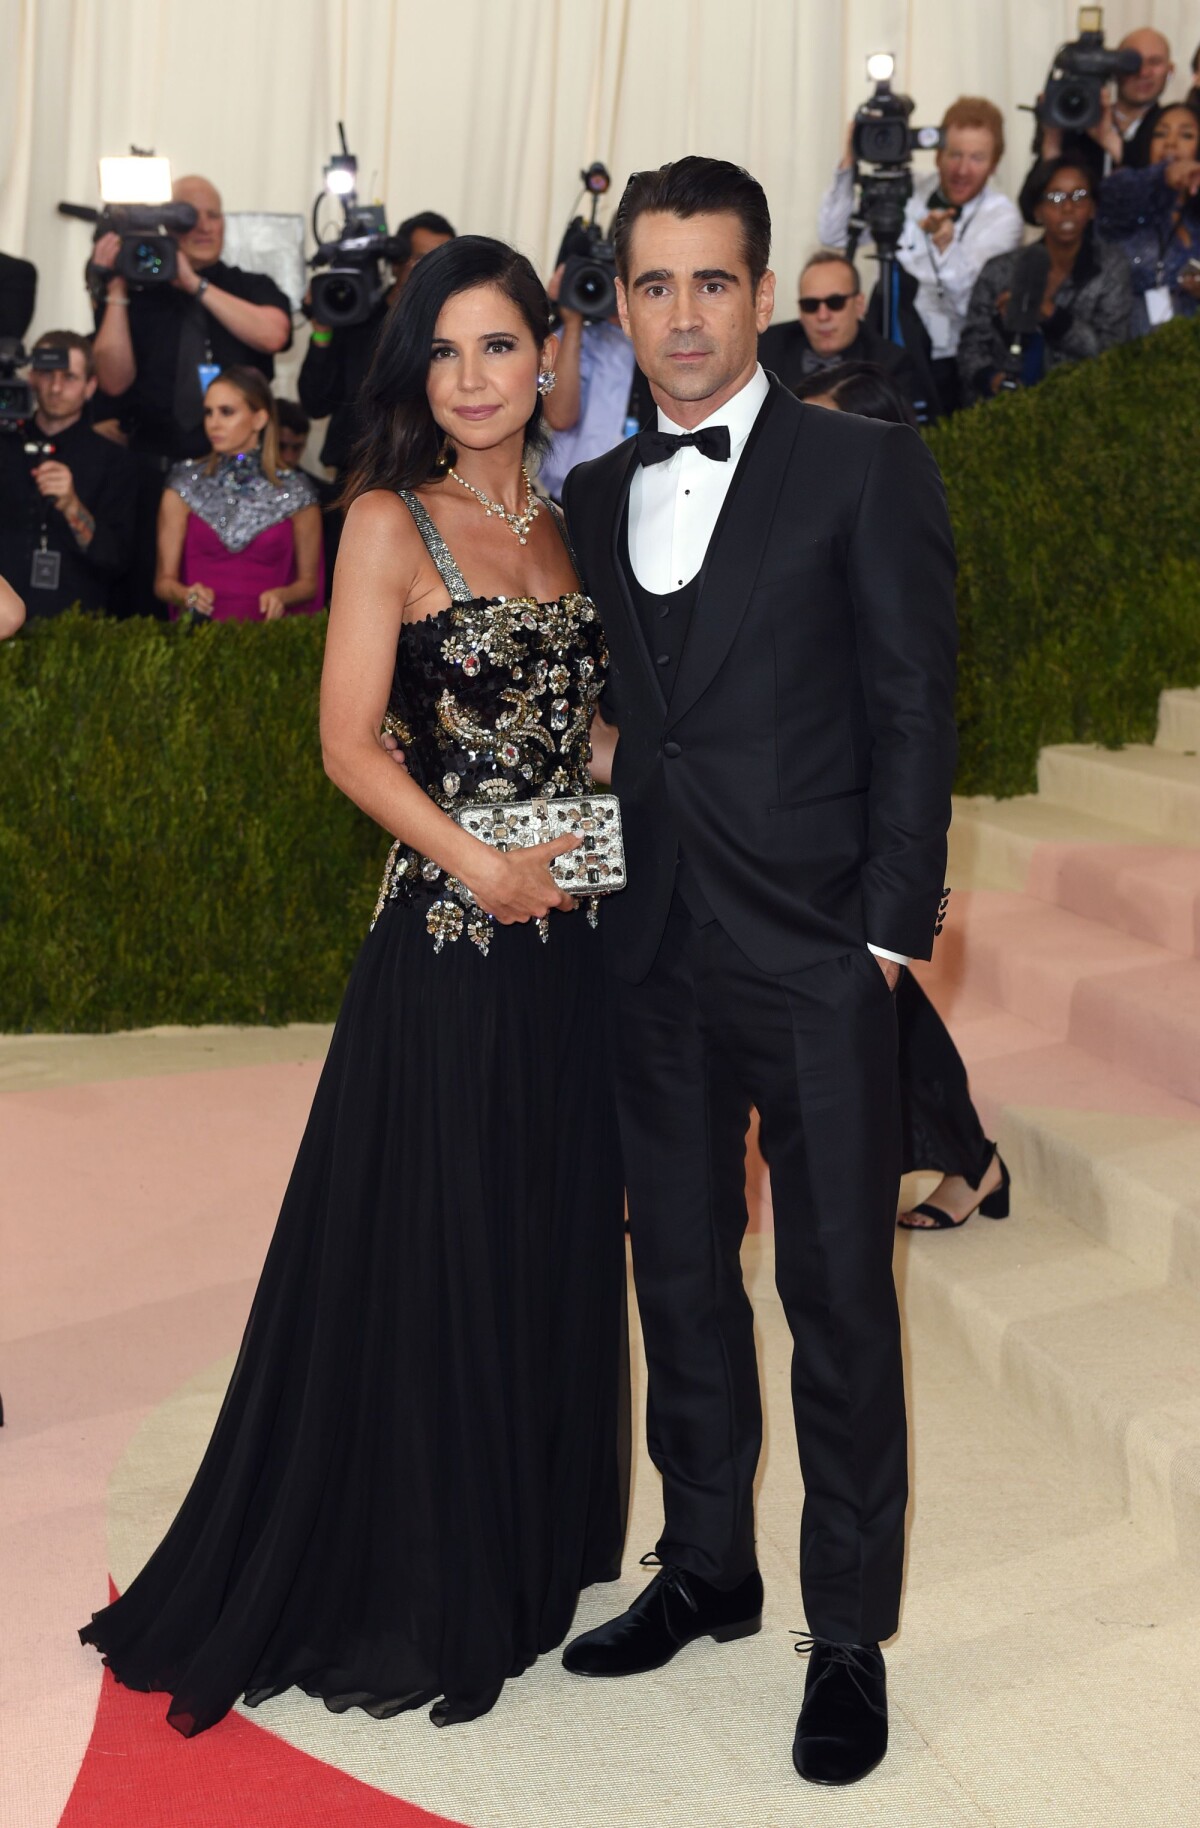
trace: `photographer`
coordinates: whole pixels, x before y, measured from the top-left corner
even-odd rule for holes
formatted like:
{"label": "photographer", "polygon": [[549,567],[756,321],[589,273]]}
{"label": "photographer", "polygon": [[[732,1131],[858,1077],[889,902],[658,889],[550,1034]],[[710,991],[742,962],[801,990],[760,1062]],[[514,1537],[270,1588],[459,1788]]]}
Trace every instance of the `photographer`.
{"label": "photographer", "polygon": [[1176,104],[1159,111],[1150,143],[1150,164],[1143,170],[1123,169],[1112,173],[1100,187],[1098,223],[1099,233],[1122,249],[1132,268],[1134,297],[1131,333],[1139,336],[1176,316],[1193,317],[1200,306],[1200,117],[1186,104]]}
{"label": "photographer", "polygon": [[911,408],[915,406],[916,380],[913,364],[904,348],[887,340],[864,320],[867,306],[856,265],[844,253],[820,248],[805,263],[798,281],[798,318],[790,323],[772,324],[758,339],[759,363],[793,390],[814,374],[848,363],[868,363],[882,371],[893,381]]}
{"label": "photographer", "polygon": [[[1035,247],[996,256],[986,264],[975,286],[958,351],[963,393],[968,400],[989,398],[1007,386],[1033,386],[1052,368],[1092,357],[1128,338],[1132,292],[1129,264],[1121,251],[1100,241],[1094,232],[1095,203],[1089,174],[1064,159],[1049,168],[1037,211],[1046,261],[1037,262]],[[1040,319],[1036,330],[1022,330],[1005,323],[1009,304],[1026,271],[1042,273]]]}
{"label": "photographer", "polygon": [[[101,389],[117,401],[133,451],[151,456],[164,474],[171,461],[203,455],[207,449],[203,420],[204,373],[239,365],[257,368],[269,382],[274,376],[274,356],[291,346],[291,316],[288,298],[268,276],[228,266],[222,260],[224,220],[220,195],[206,178],[186,177],[174,184],[173,199],[192,205],[198,213],[194,227],[178,236],[178,272],[171,284],[132,288],[116,273],[109,277],[97,316],[95,363]],[[97,266],[110,269],[118,256],[119,237],[110,233],[100,238],[92,256]]]}
{"label": "photographer", "polygon": [[107,611],[112,583],[128,564],[133,538],[134,488],[133,465],[128,456],[92,431],[82,416],[97,387],[89,344],[73,331],[51,331],[39,338],[33,349],[66,351],[68,367],[29,373],[37,408],[23,427],[0,433],[0,573],[24,601],[30,620],[55,616],[77,602],[86,610]]}
{"label": "photographer", "polygon": [[1116,49],[1138,53],[1141,58],[1140,70],[1119,77],[1114,98],[1105,100],[1100,120],[1085,132],[1072,132],[1048,125],[1039,125],[1034,144],[1035,161],[1023,185],[1019,200],[1023,218],[1032,225],[1038,222],[1037,210],[1046,182],[1046,165],[1065,157],[1090,178],[1094,195],[1101,180],[1116,168],[1143,169],[1150,161],[1150,141],[1159,111],[1159,101],[1174,71],[1169,43],[1161,33],[1148,27],[1128,33]]}
{"label": "photographer", "polygon": [[[560,307],[559,354],[554,367],[555,385],[543,404],[544,422],[551,434],[550,450],[539,468],[538,483],[557,501],[568,472],[577,464],[607,452],[629,434],[631,423],[631,396],[637,371],[633,347],[616,316],[591,322],[581,312]],[[546,290],[557,304],[563,273],[562,265],[553,274]]]}
{"label": "photographer", "polygon": [[[958,402],[957,347],[972,288],[986,261],[1019,245],[1023,229],[1019,211],[991,180],[1004,151],[1003,119],[994,104],[984,98],[960,97],[946,111],[941,124],[941,142],[934,171],[916,178],[905,211],[905,223],[897,251],[898,265],[915,283],[915,309],[930,339],[933,372],[943,411],[951,411]],[[841,161],[819,210],[819,235],[825,246],[845,246],[855,203],[855,164],[852,146],[852,122]]]}
{"label": "photographer", "polygon": [[357,402],[384,319],[419,259],[456,235],[447,219],[429,210],[405,220],[392,237],[400,257],[392,262],[393,284],[363,322],[335,328],[312,316],[310,340],[298,378],[299,402],[312,419],[329,419],[320,457],[322,463],[336,472],[340,484],[345,481],[358,431]]}

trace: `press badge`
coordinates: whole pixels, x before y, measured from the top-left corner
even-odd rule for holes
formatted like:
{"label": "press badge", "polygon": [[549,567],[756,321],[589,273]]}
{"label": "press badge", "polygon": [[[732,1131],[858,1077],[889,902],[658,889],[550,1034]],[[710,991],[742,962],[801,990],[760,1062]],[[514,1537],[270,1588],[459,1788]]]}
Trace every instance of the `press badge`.
{"label": "press badge", "polygon": [[33,554],[30,583],[32,589],[56,590],[59,588],[61,565],[61,552],[37,549]]}
{"label": "press badge", "polygon": [[1174,314],[1170,288],[1164,284],[1147,290],[1143,295],[1150,327],[1157,327],[1171,320]]}
{"label": "press badge", "polygon": [[221,372],[221,366],[208,360],[197,364],[197,370],[202,398],[211,383],[217,379]]}

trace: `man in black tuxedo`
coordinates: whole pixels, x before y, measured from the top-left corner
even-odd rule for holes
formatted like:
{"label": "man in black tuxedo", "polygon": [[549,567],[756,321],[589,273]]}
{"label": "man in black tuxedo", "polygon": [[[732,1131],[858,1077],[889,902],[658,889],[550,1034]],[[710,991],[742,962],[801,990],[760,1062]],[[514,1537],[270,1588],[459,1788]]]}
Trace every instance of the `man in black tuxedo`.
{"label": "man in black tuxedo", "polygon": [[614,223],[621,314],[658,407],[657,424],[569,475],[563,500],[585,583],[603,614],[612,661],[605,713],[619,728],[613,776],[625,823],[629,887],[605,907],[614,1045],[634,1261],[648,1366],[648,1445],[664,1482],[661,1570],[627,1613],[568,1645],[563,1662],[576,1674],[616,1676],[661,1666],[694,1637],[732,1640],[760,1628],[763,1589],[756,1565],[752,1486],[762,1437],[751,1311],[738,1260],[745,1227],[744,1144],[751,1106],[757,1106],[773,1192],[777,1281],[794,1340],[792,1391],[805,1490],[800,1579],[813,1647],[793,1752],[800,1775],[822,1783],[853,1782],[883,1757],[888,1729],[881,1641],[897,1629],[906,1504],[906,1445],[899,1321],[891,1267],[900,1162],[894,987],[904,958],[929,955],[940,914],[954,757],[954,555],[941,479],[917,432],[802,405],[757,366],[756,338],[771,319],[770,218],[760,185],[725,161],[691,158],[631,178]]}

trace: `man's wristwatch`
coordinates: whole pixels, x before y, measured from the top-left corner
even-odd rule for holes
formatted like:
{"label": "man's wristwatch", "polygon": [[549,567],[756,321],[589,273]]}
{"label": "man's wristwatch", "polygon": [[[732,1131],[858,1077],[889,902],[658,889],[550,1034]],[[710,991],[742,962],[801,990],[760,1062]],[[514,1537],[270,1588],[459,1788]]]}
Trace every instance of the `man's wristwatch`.
{"label": "man's wristwatch", "polygon": [[210,282],[205,277],[199,277],[196,291],[194,295],[197,299],[202,298],[204,294],[209,288]]}

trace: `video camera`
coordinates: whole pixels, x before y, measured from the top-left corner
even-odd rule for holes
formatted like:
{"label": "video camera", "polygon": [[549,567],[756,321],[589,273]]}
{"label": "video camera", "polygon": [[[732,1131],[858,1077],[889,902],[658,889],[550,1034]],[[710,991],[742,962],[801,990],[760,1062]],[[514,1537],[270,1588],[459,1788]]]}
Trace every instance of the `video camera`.
{"label": "video camera", "polygon": [[873,94],[855,113],[851,140],[855,180],[859,187],[857,205],[851,218],[848,252],[852,260],[863,231],[870,230],[880,261],[884,336],[891,335],[892,288],[888,277],[904,227],[906,207],[913,193],[912,156],[917,150],[935,150],[943,144],[940,127],[912,127],[913,99],[892,90],[895,61],[889,53],[876,53],[867,59],[867,75],[875,85]]}
{"label": "video camera", "polygon": [[[388,289],[381,263],[403,264],[411,251],[405,238],[389,235],[383,205],[360,205],[357,200],[357,159],[349,152],[343,125],[338,123],[341,153],[333,155],[324,172],[325,187],[313,205],[313,235],[318,247],[308,263],[313,269],[328,268],[312,280],[310,304],[304,307],[308,316],[333,328],[347,328],[369,320]],[[317,220],[319,208],[327,193],[339,198],[344,218],[338,236],[323,241]]]}
{"label": "video camera", "polygon": [[1137,74],[1143,61],[1138,51],[1107,48],[1104,43],[1102,7],[1080,7],[1078,40],[1058,48],[1036,112],[1040,125],[1078,133],[1086,132],[1102,119],[1106,84],[1124,75]]}
{"label": "video camera", "polygon": [[121,237],[116,263],[110,268],[89,260],[86,276],[89,287],[98,294],[115,273],[135,288],[170,284],[179,272],[176,238],[194,228],[198,213],[192,205],[172,200],[169,162],[132,148],[128,157],[100,159],[101,210],[65,202],[58,204],[58,214],[95,225],[95,241],[111,231]]}
{"label": "video camera", "polygon": [[27,355],[19,338],[3,337],[0,341],[0,431],[22,426],[34,414],[35,397],[28,382],[17,378],[17,370],[28,367],[35,372],[63,371],[69,369],[69,353],[66,349],[46,348],[35,349],[32,356]]}
{"label": "video camera", "polygon": [[589,322],[605,321],[616,312],[616,276],[615,253],[611,242],[596,220],[599,200],[611,187],[611,177],[606,167],[599,160],[580,173],[584,191],[591,196],[590,220],[578,215],[573,218],[564,234],[555,262],[555,268],[563,267],[557,303],[559,308],[580,313]]}

